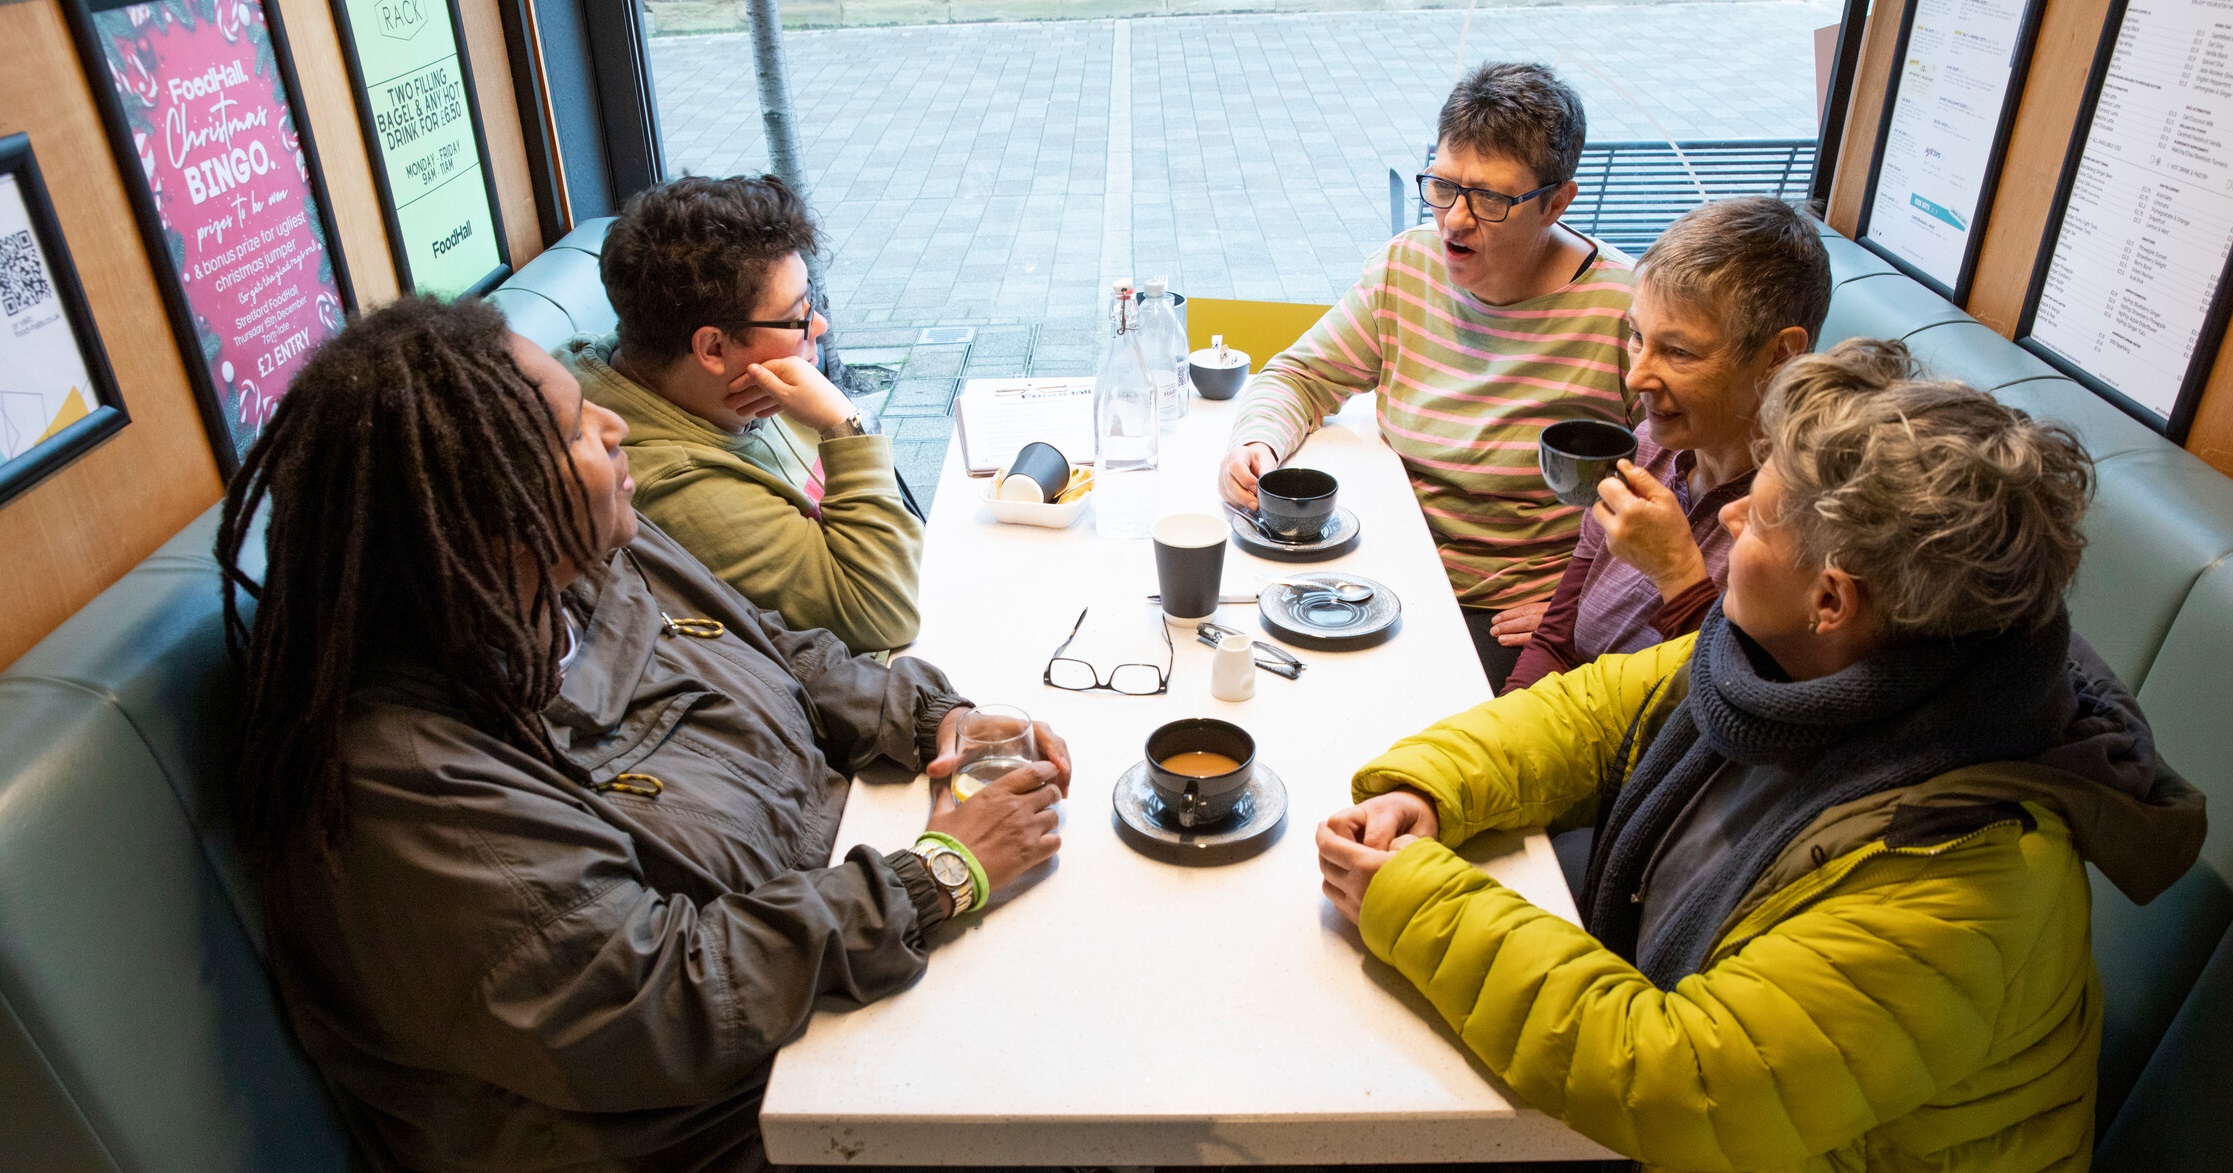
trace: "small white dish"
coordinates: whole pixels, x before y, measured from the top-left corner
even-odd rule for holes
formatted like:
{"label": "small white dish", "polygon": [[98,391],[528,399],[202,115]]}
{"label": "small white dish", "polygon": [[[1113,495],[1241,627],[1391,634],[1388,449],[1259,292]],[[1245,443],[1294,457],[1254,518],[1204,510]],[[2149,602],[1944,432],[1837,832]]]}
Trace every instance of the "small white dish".
{"label": "small white dish", "polygon": [[1084,475],[1083,491],[1068,501],[1059,503],[1007,500],[997,496],[998,478],[988,479],[982,498],[998,522],[1058,529],[1067,528],[1076,522],[1092,497],[1091,470],[1081,470]]}

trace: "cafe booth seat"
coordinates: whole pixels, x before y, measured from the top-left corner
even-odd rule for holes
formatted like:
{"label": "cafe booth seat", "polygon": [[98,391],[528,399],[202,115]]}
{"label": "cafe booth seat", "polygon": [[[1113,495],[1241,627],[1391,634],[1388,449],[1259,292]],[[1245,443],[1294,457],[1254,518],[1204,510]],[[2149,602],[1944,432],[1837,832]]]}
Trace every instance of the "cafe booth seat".
{"label": "cafe booth seat", "polygon": [[[225,791],[237,746],[238,676],[224,649],[212,509],[0,675],[0,1105],[0,1170],[309,1173],[390,1167],[383,1154],[363,1146],[290,1034],[262,964],[262,917],[227,830]],[[2233,483],[1846,241],[1829,239],[1836,282],[1827,343],[1861,332],[1908,339],[1937,375],[1971,381],[2029,412],[2068,423],[2099,459],[2100,495],[2086,523],[2091,546],[2071,599],[2075,624],[2139,693],[2167,761],[2208,794],[2217,815],[2198,866],[2150,906],[2137,907],[2096,876],[2094,942],[2106,998],[2097,1168],[2114,1173],[2223,1168],[2233,1145],[2233,947],[2233,707]],[[575,332],[612,328],[594,265],[605,224],[593,221],[527,265],[490,298],[539,344],[553,347]]]}

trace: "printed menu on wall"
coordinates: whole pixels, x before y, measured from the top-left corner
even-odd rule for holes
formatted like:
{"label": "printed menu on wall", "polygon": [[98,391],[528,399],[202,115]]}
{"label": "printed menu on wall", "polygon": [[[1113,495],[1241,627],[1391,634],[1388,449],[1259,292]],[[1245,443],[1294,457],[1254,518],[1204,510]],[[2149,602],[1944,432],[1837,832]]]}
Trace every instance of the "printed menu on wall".
{"label": "printed menu on wall", "polygon": [[199,388],[227,472],[265,424],[312,349],[341,329],[350,299],[328,243],[329,225],[266,7],[270,0],[164,0],[160,3],[84,0],[78,25],[89,68],[110,90],[102,97],[120,153],[143,185],[134,200],[160,272],[174,285],[166,293],[176,327],[200,360]]}
{"label": "printed menu on wall", "polygon": [[1964,288],[1978,240],[1980,214],[1987,203],[2012,105],[2011,81],[2029,49],[2029,6],[2021,0],[1915,0],[1891,114],[1885,121],[1866,221],[1860,228],[1863,240],[1952,295]]}
{"label": "printed menu on wall", "polygon": [[451,0],[337,0],[368,139],[376,146],[391,238],[406,287],[432,296],[451,297],[479,290],[508,274],[507,255],[483,149],[477,112]]}
{"label": "printed menu on wall", "polygon": [[2067,194],[2027,330],[2029,343],[2168,423],[2177,415],[2184,392],[2204,379],[2217,341],[2208,327],[2233,238],[2233,26],[2233,6],[2222,0],[2133,0],[2126,10]]}

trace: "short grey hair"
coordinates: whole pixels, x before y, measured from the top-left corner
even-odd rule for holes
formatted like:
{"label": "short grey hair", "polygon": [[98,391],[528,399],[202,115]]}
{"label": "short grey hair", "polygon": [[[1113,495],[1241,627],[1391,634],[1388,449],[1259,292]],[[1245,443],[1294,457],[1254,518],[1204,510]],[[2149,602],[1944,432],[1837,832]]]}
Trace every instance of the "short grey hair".
{"label": "short grey hair", "polygon": [[1480,154],[1511,158],[1526,165],[1536,176],[1537,186],[1566,182],[1574,177],[1587,134],[1585,115],[1580,97],[1545,65],[1516,63],[1485,63],[1462,77],[1447,99],[1438,118],[1438,142]]}
{"label": "short grey hair", "polygon": [[1763,195],[1711,201],[1678,218],[1646,251],[1637,266],[1637,282],[1706,308],[1727,326],[1744,356],[1752,355],[1787,326],[1804,328],[1810,348],[1818,342],[1831,299],[1832,280],[1828,253],[1812,221],[1790,204]]}
{"label": "short grey hair", "polygon": [[1772,527],[1789,526],[1808,565],[1840,568],[1865,583],[1885,635],[1903,640],[2040,628],[2059,614],[2085,545],[2080,525],[2094,485],[2093,462],[2076,436],[2061,424],[2044,424],[1960,382],[1919,379],[1908,350],[1898,341],[1851,339],[1823,354],[1800,356],[1777,372],[1761,414],[1765,453],[1786,489],[1776,516],[1754,519]]}

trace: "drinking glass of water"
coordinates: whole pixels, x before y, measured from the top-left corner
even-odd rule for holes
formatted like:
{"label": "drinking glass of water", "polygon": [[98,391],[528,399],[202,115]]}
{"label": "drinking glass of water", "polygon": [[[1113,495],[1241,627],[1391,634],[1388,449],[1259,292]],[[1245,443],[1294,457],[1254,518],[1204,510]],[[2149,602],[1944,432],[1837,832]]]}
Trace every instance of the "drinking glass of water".
{"label": "drinking glass of water", "polygon": [[956,801],[966,801],[994,780],[1039,760],[1031,718],[1022,710],[1013,706],[989,705],[966,711],[959,720],[958,743],[959,764],[950,782]]}

